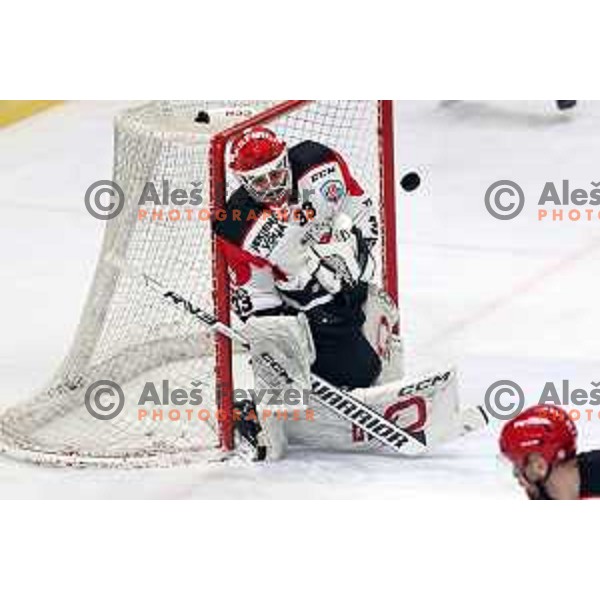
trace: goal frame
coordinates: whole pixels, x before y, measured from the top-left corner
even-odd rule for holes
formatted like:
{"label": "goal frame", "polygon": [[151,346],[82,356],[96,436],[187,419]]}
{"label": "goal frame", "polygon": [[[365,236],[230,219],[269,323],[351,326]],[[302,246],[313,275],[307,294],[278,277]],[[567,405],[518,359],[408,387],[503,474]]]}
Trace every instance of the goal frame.
{"label": "goal frame", "polygon": [[[380,217],[385,226],[381,227],[383,287],[393,299],[398,303],[398,281],[396,247],[394,125],[392,100],[378,100],[378,127],[380,206]],[[210,143],[209,156],[210,200],[211,214],[216,214],[225,207],[227,199],[226,179],[227,175],[226,158],[227,145],[231,139],[250,127],[268,124],[275,119],[300,109],[313,101],[309,100],[289,100],[282,102],[227,129],[215,134]],[[219,437],[221,448],[231,451],[234,447],[232,340],[221,334],[216,334],[215,347],[216,354],[215,375],[218,382],[219,396],[217,400],[221,417]],[[229,326],[231,317],[230,283],[226,259],[217,251],[217,239],[213,225],[212,235],[213,269],[213,296],[216,319]]]}

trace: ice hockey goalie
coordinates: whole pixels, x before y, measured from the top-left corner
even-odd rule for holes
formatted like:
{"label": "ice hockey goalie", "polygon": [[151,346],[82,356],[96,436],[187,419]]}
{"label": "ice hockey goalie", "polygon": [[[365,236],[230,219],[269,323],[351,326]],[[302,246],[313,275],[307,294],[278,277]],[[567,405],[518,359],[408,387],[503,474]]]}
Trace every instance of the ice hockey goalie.
{"label": "ice hockey goalie", "polygon": [[[306,314],[317,353],[313,371],[337,386],[367,387],[375,381],[381,371],[381,361],[361,331],[365,319],[362,309],[375,266],[371,251],[377,242],[378,222],[376,207],[352,176],[343,158],[332,150],[316,142],[306,141],[289,149],[269,129],[258,127],[243,133],[232,145],[230,167],[242,184],[227,202],[227,218],[219,222],[220,247],[233,273],[235,311],[241,318]],[[344,348],[344,360],[340,360],[340,348]]]}
{"label": "ice hockey goalie", "polygon": [[[263,127],[254,127],[245,131],[232,141],[228,160],[230,169],[240,185],[228,199],[225,217],[215,222],[219,250],[225,257],[232,276],[234,309],[245,324],[245,335],[250,341],[253,357],[269,354],[286,367],[297,385],[310,390],[310,370],[335,386],[347,389],[365,389],[401,376],[399,353],[390,351],[391,335],[383,342],[377,323],[386,322],[390,333],[397,323],[397,309],[374,284],[377,268],[374,252],[379,236],[379,209],[354,177],[343,155],[311,139],[290,147],[272,131]],[[282,454],[285,446],[285,436],[280,427],[267,427],[272,455]],[[255,385],[272,386],[259,368],[260,360],[253,360]]]}

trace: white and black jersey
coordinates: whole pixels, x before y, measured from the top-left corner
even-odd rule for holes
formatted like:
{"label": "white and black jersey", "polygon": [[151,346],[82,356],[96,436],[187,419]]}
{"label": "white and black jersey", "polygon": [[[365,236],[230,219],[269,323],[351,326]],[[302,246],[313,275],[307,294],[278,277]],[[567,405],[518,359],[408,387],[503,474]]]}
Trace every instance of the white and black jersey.
{"label": "white and black jersey", "polygon": [[318,142],[305,141],[289,149],[289,158],[293,179],[293,194],[288,205],[269,211],[254,200],[244,187],[238,188],[228,200],[225,217],[216,222],[219,251],[224,254],[231,272],[234,287],[233,302],[237,314],[244,319],[252,315],[272,314],[289,309],[306,312],[330,302],[334,299],[313,277],[306,265],[305,254],[308,245],[326,242],[331,233],[333,220],[340,212],[352,218],[355,232],[360,241],[362,281],[370,281],[374,276],[375,264],[370,252],[379,238],[379,215],[377,207],[354,178],[342,156]]}

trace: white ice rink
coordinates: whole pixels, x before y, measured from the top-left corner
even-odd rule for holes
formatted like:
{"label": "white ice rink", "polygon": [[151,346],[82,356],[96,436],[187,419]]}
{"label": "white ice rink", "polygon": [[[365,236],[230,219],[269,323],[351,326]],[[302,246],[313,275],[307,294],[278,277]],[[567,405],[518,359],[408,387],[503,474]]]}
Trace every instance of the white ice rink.
{"label": "white ice rink", "polygon": [[[538,222],[536,202],[546,181],[570,180],[572,186],[592,190],[591,181],[600,181],[600,102],[583,102],[572,115],[558,115],[552,102],[397,102],[397,177],[417,168],[423,176],[423,186],[413,194],[399,193],[397,211],[400,298],[409,369],[418,371],[450,362],[458,366],[461,376],[461,396],[464,406],[480,403],[489,384],[507,378],[518,382],[530,397],[538,396],[546,381],[571,380],[572,386],[592,390],[591,381],[600,381],[599,291],[600,222]],[[2,304],[0,315],[0,409],[24,399],[45,385],[69,348],[91,280],[103,233],[103,224],[88,216],[82,198],[90,182],[112,177],[112,118],[127,102],[71,102],[0,131],[0,240]],[[503,497],[520,498],[506,466],[497,460],[497,425],[420,459],[328,453],[294,449],[286,461],[270,465],[211,465],[136,471],[113,471],[46,469],[0,460],[0,498],[438,498],[443,494],[483,499]],[[484,194],[490,184],[503,178],[519,182],[529,200],[522,214],[513,221],[496,221],[485,211]],[[580,420],[581,448],[600,447],[600,407],[594,407],[594,421]]]}

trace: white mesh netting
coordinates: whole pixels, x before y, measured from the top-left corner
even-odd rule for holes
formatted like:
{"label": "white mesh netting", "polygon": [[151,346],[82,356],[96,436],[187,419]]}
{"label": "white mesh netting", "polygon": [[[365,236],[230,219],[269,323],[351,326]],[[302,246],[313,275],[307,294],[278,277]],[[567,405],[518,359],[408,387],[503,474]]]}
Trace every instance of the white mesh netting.
{"label": "white mesh netting", "polygon": [[[206,208],[210,186],[209,150],[211,137],[217,132],[275,104],[271,102],[153,102],[120,115],[115,124],[114,180],[124,190],[125,204],[121,214],[107,223],[96,273],[71,350],[48,387],[32,399],[16,404],[0,416],[0,448],[10,456],[42,464],[85,466],[135,466],[168,465],[204,457],[219,445],[219,425],[214,408],[219,374],[215,363],[214,340],[191,318],[148,289],[142,272],[208,311],[213,313],[213,267],[211,227],[205,213],[199,217],[199,206],[180,206],[178,219],[167,214],[173,207],[163,206],[163,219],[146,205],[149,215],[140,220],[138,200],[149,182],[160,193],[167,181],[170,190],[200,188]],[[377,101],[314,101],[268,123],[291,145],[307,139],[323,142],[343,154],[356,177],[376,201],[380,201],[379,105]],[[124,392],[125,404],[116,418],[103,420],[93,417],[85,406],[86,390],[97,381],[115,381]],[[170,389],[201,390],[202,406],[180,406],[179,419],[169,417],[171,406],[139,405],[142,390],[152,382],[160,394],[166,380]],[[211,124],[196,124],[195,117],[202,110],[212,115]],[[228,175],[227,191],[236,183]],[[140,409],[147,409],[148,415],[141,419]],[[192,418],[184,411],[194,408]],[[199,408],[206,409],[199,419]],[[112,399],[104,396],[104,405]]]}

